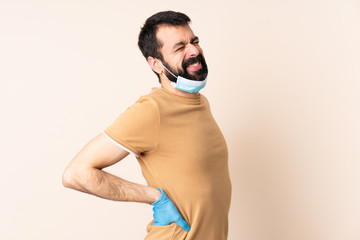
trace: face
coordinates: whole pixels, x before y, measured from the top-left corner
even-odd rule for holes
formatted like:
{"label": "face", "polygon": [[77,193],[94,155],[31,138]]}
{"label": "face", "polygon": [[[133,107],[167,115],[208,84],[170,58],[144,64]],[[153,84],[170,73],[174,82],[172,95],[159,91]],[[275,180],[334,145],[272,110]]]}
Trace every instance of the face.
{"label": "face", "polygon": [[[163,65],[167,68],[174,74],[177,76],[179,75],[188,79],[195,80],[204,80],[208,73],[207,65],[203,56],[203,52],[199,44],[199,38],[195,36],[191,29],[188,25],[182,26],[172,26],[164,25],[159,27],[156,35],[158,40],[162,43],[162,47],[160,51],[163,57]],[[167,78],[175,82],[177,78],[165,70],[165,74]]]}

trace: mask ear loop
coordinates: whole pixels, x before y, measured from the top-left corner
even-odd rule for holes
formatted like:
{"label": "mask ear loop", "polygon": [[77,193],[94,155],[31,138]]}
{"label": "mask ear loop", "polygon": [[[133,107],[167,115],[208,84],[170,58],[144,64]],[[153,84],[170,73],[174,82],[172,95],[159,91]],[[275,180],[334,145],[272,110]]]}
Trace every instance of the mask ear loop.
{"label": "mask ear loop", "polygon": [[171,81],[163,72],[162,74],[163,76],[170,81]]}
{"label": "mask ear loop", "polygon": [[[157,61],[159,60],[155,58],[155,60],[163,66],[170,74],[176,78],[178,77],[175,75],[169,70],[159,61]],[[171,79],[168,79],[162,72],[163,77],[164,76],[169,80]]]}

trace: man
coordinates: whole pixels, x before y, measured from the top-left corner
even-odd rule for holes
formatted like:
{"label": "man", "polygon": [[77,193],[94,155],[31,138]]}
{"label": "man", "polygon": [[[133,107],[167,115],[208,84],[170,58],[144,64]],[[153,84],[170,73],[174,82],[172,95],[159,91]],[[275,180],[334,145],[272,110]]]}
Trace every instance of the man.
{"label": "man", "polygon": [[[92,139],[75,157],[64,172],[63,180],[64,186],[95,195],[106,199],[147,203],[153,206],[154,218],[147,227],[148,234],[144,239],[153,240],[226,240],[228,232],[228,216],[231,194],[231,185],[229,176],[227,147],[222,134],[211,114],[207,99],[198,92],[205,86],[208,70],[198,38],[189,27],[190,19],[184,14],[171,11],[157,13],[148,19],[141,30],[138,44],[149,65],[158,77],[162,88],[152,90],[148,95],[142,97],[122,114],[101,134]],[[101,170],[125,158],[129,153],[135,155],[141,167],[148,186],[130,182]]]}

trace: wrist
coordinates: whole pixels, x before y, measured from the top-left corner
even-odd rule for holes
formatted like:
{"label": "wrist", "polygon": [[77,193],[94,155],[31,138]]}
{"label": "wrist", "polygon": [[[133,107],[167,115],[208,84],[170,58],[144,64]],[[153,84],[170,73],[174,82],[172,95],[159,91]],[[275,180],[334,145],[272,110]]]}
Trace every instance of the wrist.
{"label": "wrist", "polygon": [[163,193],[162,189],[158,188],[158,189],[153,188],[152,195],[152,199],[153,201],[149,204],[153,205],[157,203],[160,199]]}

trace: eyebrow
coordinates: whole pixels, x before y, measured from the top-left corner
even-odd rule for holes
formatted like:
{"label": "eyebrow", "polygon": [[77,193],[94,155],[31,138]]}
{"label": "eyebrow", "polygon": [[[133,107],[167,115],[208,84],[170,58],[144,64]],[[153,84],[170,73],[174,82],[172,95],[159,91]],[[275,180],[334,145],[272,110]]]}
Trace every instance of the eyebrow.
{"label": "eyebrow", "polygon": [[[182,41],[177,43],[176,43],[173,48],[174,50],[178,48],[180,46],[186,45],[188,43],[183,41]],[[196,36],[192,38],[190,42],[192,43],[199,40],[200,39]]]}

